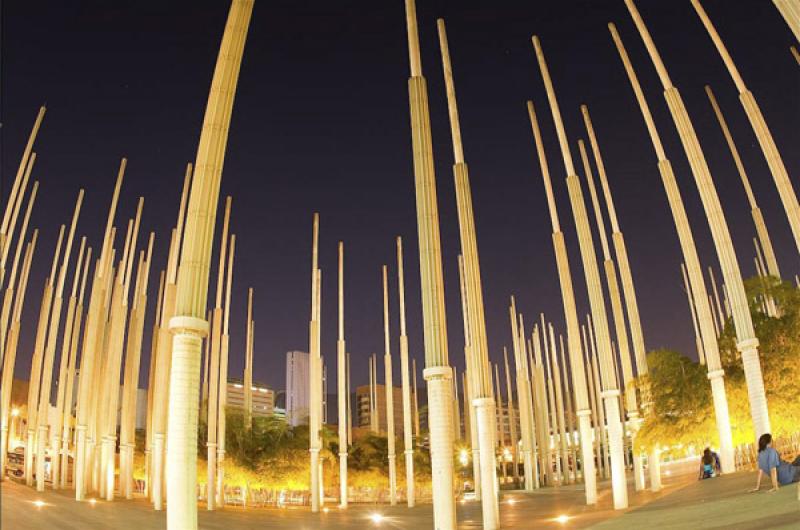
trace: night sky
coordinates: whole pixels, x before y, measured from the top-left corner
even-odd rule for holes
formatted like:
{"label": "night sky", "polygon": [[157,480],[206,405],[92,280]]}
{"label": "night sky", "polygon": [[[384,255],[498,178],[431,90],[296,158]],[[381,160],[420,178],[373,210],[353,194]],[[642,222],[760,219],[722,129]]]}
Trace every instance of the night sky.
{"label": "night sky", "polygon": [[[407,86],[409,71],[403,1],[256,1],[238,84],[220,196],[233,195],[232,231],[237,235],[231,338],[230,377],[242,377],[247,287],[254,286],[256,327],[254,379],[281,390],[285,385],[285,351],[309,347],[311,213],[321,212],[320,266],[323,270],[322,344],[334,388],[336,325],[336,244],[345,241],[346,336],[354,385],[367,383],[367,356],[383,352],[381,264],[390,263],[393,354],[399,354],[394,237],[404,236],[410,347],[421,368],[423,360],[416,221]],[[563,331],[563,315],[542,181],[525,105],[532,98],[539,113],[581,314],[589,309],[556,136],[530,38],[534,33],[541,37],[578,167],[577,138],[586,136],[578,105],[589,104],[628,247],[648,349],[670,346],[694,357],[694,339],[679,268],[681,253],[649,138],[606,25],[616,22],[642,83],[686,203],[702,261],[721,277],[700,201],[655,72],[622,0],[573,0],[538,2],[417,1],[424,70],[428,81],[438,188],[451,364],[464,368],[463,337],[456,259],[460,249],[451,163],[453,159],[435,20],[443,16],[447,22],[466,156],[470,171],[482,271],[490,355],[497,362],[510,341],[507,304],[512,293],[529,324],[543,310]],[[60,224],[68,223],[79,187],[87,190],[78,230],[97,251],[120,158],[129,158],[116,224],[122,233],[140,195],[145,197],[140,249],[151,229],[157,233],[140,382],[145,385],[159,269],[165,267],[169,230],[174,225],[185,165],[193,160],[229,2],[35,1],[2,3],[2,193],[3,206],[39,105],[49,107],[35,148],[40,192],[31,223],[42,231],[28,290],[15,374],[28,378],[40,297]],[[798,270],[797,252],[773,182],[724,65],[688,1],[639,0],[639,8],[694,121],[715,180],[745,277],[753,275],[753,228],[743,188],[702,86],[710,83],[728,119],[772,235],[782,272],[790,279]],[[706,0],[705,6],[762,109],[796,187],[800,170],[800,70],[788,50],[794,37],[771,2]]]}

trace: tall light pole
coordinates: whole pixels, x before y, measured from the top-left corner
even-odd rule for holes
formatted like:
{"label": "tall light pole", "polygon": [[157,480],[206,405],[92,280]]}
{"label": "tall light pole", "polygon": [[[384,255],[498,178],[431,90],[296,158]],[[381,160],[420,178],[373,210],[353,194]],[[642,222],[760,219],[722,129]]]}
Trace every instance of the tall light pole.
{"label": "tall light pole", "polygon": [[533,36],[533,42],[546,90],[557,132],[567,175],[567,183],[573,215],[575,220],[582,260],[598,344],[603,391],[603,399],[606,412],[611,459],[613,500],[615,509],[623,509],[628,506],[623,447],[623,427],[620,419],[618,397],[620,392],[616,384],[604,296],[600,279],[595,251],[580,183],[575,171],[553,86],[538,37]]}
{"label": "tall light pole", "polygon": [[414,0],[405,0],[411,77],[408,82],[413,150],[418,228],[426,368],[424,374],[428,389],[429,424],[431,455],[434,525],[438,530],[453,530],[456,525],[454,482],[452,406],[452,373],[448,359],[443,275],[431,133],[426,82],[422,74],[415,4]]}
{"label": "tall light pole", "polygon": [[199,144],[186,221],[186,236],[183,240],[177,287],[175,316],[169,321],[169,328],[173,332],[172,365],[170,373],[167,460],[167,525],[170,530],[193,530],[197,528],[197,509],[196,488],[198,396],[200,379],[200,355],[202,339],[208,332],[208,324],[204,319],[205,315],[212,242],[226,144],[237,79],[254,0],[233,0],[221,45]]}
{"label": "tall light pole", "polygon": [[[632,0],[625,0],[626,5],[643,40],[663,86],[665,99],[685,152],[705,211],[729,296],[737,339],[737,348],[741,353],[756,438],[771,431],[766,397],[758,350],[759,341],[756,337],[741,274],[724,213],[702,149],[690,118],[678,90],[673,84],[641,16]],[[797,223],[791,222],[800,249],[800,220],[796,197],[792,191],[793,205],[783,202],[791,219],[795,216]],[[777,168],[776,151],[767,158],[773,170]],[[783,197],[788,189],[778,181],[779,191]],[[749,115],[752,121],[755,115]]]}

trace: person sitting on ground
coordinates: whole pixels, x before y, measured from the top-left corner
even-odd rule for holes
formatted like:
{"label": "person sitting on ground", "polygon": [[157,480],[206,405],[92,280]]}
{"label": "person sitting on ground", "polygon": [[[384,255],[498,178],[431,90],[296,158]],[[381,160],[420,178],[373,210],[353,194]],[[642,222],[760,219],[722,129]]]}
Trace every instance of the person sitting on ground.
{"label": "person sitting on ground", "polygon": [[786,462],[781,459],[777,451],[771,446],[772,438],[769,433],[765,433],[759,438],[758,461],[758,474],[756,487],[750,491],[755,492],[759,490],[761,485],[762,475],[766,475],[770,476],[773,487],[768,491],[772,492],[777,491],[780,485],[786,485],[800,481],[800,455],[791,464]]}
{"label": "person sitting on ground", "polygon": [[702,480],[712,478],[715,476],[714,471],[714,458],[710,449],[706,448],[701,459],[700,471],[699,476],[699,480]]}
{"label": "person sitting on ground", "polygon": [[715,473],[716,475],[720,475],[722,474],[720,457],[718,453],[714,451],[709,449],[714,460],[714,467]]}

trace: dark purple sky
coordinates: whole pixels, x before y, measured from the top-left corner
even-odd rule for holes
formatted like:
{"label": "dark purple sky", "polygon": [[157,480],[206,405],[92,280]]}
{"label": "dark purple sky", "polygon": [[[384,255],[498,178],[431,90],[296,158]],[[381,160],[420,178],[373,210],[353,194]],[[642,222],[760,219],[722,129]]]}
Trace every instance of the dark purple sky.
{"label": "dark purple sky", "polygon": [[[346,340],[353,358],[353,384],[367,382],[367,355],[383,350],[380,264],[391,263],[393,353],[398,353],[394,236],[405,237],[410,345],[421,367],[423,357],[414,194],[406,81],[408,76],[404,6],[399,2],[257,2],[250,27],[233,115],[221,193],[234,195],[232,225],[237,241],[230,376],[242,372],[247,286],[255,287],[255,379],[283,389],[286,350],[307,348],[311,215],[321,213],[321,266],[324,270],[323,355],[335,363],[336,317],[336,242],[346,241]],[[456,258],[459,242],[451,166],[452,155],[435,21],[438,16],[447,20],[467,160],[470,164],[491,356],[496,361],[509,341],[507,299],[514,292],[529,323],[542,310],[562,327],[563,316],[541,178],[524,102],[533,98],[539,112],[581,312],[588,307],[559,151],[529,36],[541,36],[571,141],[585,135],[578,105],[590,106],[629,250],[648,348],[674,347],[694,356],[694,341],[679,269],[680,251],[648,137],[605,23],[616,21],[643,84],[686,201],[702,260],[718,269],[701,205],[653,68],[621,0],[457,2],[419,0],[418,8],[424,68],[429,84],[445,272],[451,363],[463,368],[463,345]],[[39,158],[34,174],[42,186],[31,225],[42,230],[29,288],[16,374],[27,378],[41,290],[60,223],[68,222],[79,187],[87,188],[79,230],[97,247],[120,156],[130,159],[116,224],[123,228],[141,194],[145,197],[142,231],[157,231],[155,269],[163,268],[186,162],[193,162],[214,63],[228,8],[227,2],[30,2],[4,2],[2,17],[2,190],[4,201],[39,104],[47,103],[48,111],[36,147]],[[753,275],[753,230],[744,192],[702,87],[710,82],[729,121],[768,224],[784,275],[798,273],[797,256],[776,190],[725,68],[689,3],[642,0],[638,4],[676,85],[681,89],[711,166],[745,276]],[[794,38],[770,2],[706,0],[705,5],[764,112],[796,186],[799,166],[800,70],[787,49]],[[155,304],[157,270],[152,271],[150,311]],[[142,366],[146,368],[150,343],[148,322]]]}

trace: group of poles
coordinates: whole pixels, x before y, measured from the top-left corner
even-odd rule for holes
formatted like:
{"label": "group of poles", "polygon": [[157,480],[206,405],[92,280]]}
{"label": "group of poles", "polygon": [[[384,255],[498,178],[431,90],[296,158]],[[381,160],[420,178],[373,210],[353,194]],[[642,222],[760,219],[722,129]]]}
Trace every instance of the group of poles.
{"label": "group of poles", "polygon": [[[509,311],[514,372],[504,351],[507,414],[502,414],[499,371],[489,360],[481,274],[468,167],[464,153],[453,74],[444,22],[437,22],[450,122],[460,246],[459,266],[464,328],[463,419],[472,455],[475,490],[481,501],[484,529],[500,527],[498,469],[505,474],[504,431],[496,423],[510,420],[512,473],[525,490],[582,479],[587,505],[598,502],[597,467],[610,477],[614,508],[627,508],[626,450],[650,412],[649,389],[634,378],[648,373],[645,344],[631,269],[597,135],[586,104],[580,108],[588,144],[579,138],[577,146],[594,216],[590,215],[541,43],[535,35],[532,41],[560,151],[590,310],[584,324],[579,317],[570,264],[536,108],[531,100],[527,107],[547,201],[566,328],[566,341],[543,316],[529,329],[512,296]],[[72,217],[60,227],[49,276],[44,281],[28,389],[26,433],[25,481],[43,491],[47,455],[53,488],[73,487],[77,501],[94,492],[106,499],[133,495],[136,401],[154,234],[138,249],[144,199],[127,222],[122,248],[117,248],[116,212],[126,166],[122,159],[98,253],[82,237],[73,261],[73,251],[84,192],[79,192]],[[232,108],[254,0],[233,0],[219,51],[195,162],[187,167],[176,225],[171,231],[167,264],[160,276],[148,378],[145,454],[146,495],[158,510],[166,503],[168,529],[197,529],[197,434],[199,413],[208,424],[207,508],[224,503],[225,416],[229,346],[229,325],[235,235],[229,235],[230,197],[225,203],[214,308],[206,311],[221,178]],[[662,84],[664,97],[702,202],[722,273],[725,312],[711,274],[713,297],[709,295],[683,199],[645,94],[615,24],[608,27],[647,128],[680,243],[685,283],[701,361],[706,365],[712,392],[723,473],[734,471],[734,450],[717,335],[730,323],[745,375],[755,436],[771,431],[756,338],[739,266],[722,206],[693,123],[633,0],[624,1]],[[461,432],[456,377],[449,360],[439,219],[426,79],[423,74],[414,0],[405,0],[410,72],[408,84],[417,216],[430,453],[435,528],[456,528],[454,451]],[[39,230],[27,231],[39,184],[28,185],[36,158],[33,146],[45,111],[42,107],[25,148],[0,227],[0,288],[4,289],[0,328],[0,362],[2,366],[2,477],[5,471],[11,420],[10,397],[25,294]],[[319,217],[313,221],[309,349],[310,505],[315,513],[325,501],[322,483],[323,365],[320,340],[322,274],[318,261]],[[763,115],[699,0],[690,0],[730,74],[775,183],[796,244],[800,251],[800,209],[795,191]],[[397,239],[403,439],[408,506],[415,505],[412,422],[420,435],[415,387],[413,411],[405,305],[402,241]],[[339,242],[337,371],[339,384],[340,503],[347,506],[348,397],[348,360],[344,332],[344,245]],[[705,88],[745,188],[755,228],[758,275],[780,277],[774,249],[731,133],[710,87]],[[389,318],[388,268],[382,267],[387,425],[390,501],[397,502],[394,400]],[[244,383],[246,428],[252,426],[253,290],[249,290]],[[775,0],[791,27],[800,34],[800,9],[796,0]],[[660,489],[659,446],[647,448],[652,489]],[[643,454],[631,451],[636,490],[645,488]],[[63,326],[61,322],[68,271],[73,275]],[[765,296],[763,310],[776,317],[780,312],[774,301]],[[599,266],[594,234],[599,234],[603,269]],[[72,395],[77,387],[77,406],[72,410]],[[55,382],[55,414],[50,413]],[[376,380],[376,362],[369,371]]]}

